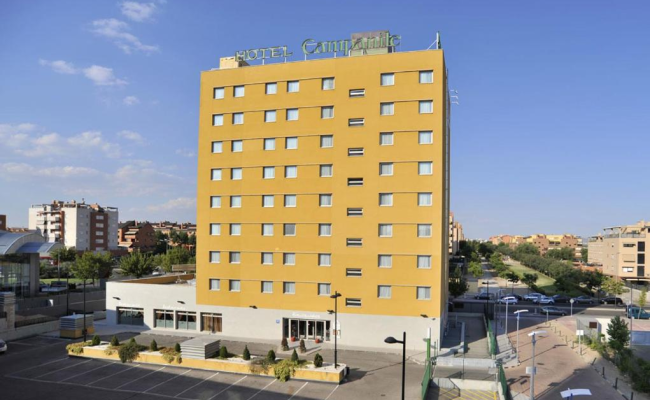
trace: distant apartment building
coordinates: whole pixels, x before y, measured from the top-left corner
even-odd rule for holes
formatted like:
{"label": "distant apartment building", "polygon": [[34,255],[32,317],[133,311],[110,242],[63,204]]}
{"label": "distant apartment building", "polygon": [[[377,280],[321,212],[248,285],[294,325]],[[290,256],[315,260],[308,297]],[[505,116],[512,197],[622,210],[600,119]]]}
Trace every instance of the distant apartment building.
{"label": "distant apartment building", "polygon": [[123,223],[119,224],[118,233],[118,239],[119,247],[126,249],[129,252],[137,251],[144,252],[150,252],[154,250],[156,246],[155,230],[151,224],[147,222],[128,221]]}
{"label": "distant apartment building", "polygon": [[500,235],[491,237],[489,241],[496,245],[502,243],[506,243],[512,248],[514,248],[520,244],[525,243],[531,243],[538,249],[541,255],[545,255],[550,250],[565,248],[569,248],[574,249],[575,253],[574,254],[575,258],[581,257],[582,241],[580,237],[570,234],[535,234],[528,236],[506,235]]}
{"label": "distant apartment building", "polygon": [[601,265],[603,274],[625,280],[647,280],[650,276],[650,270],[646,270],[646,254],[650,239],[650,222],[641,221],[633,225],[619,226],[605,228],[603,234],[589,238],[588,245],[588,262],[597,265]]}
{"label": "distant apartment building", "polygon": [[459,250],[459,242],[465,240],[462,224],[455,220],[454,213],[450,211],[449,226],[449,255],[455,255]]}
{"label": "distant apartment building", "polygon": [[164,221],[163,222],[151,223],[154,231],[169,235],[172,230],[178,233],[182,233],[184,232],[191,236],[196,234],[196,224],[188,223],[190,222],[183,223]]}
{"label": "distant apartment building", "polygon": [[69,247],[73,247],[81,251],[96,251],[113,250],[118,248],[118,209],[113,207],[103,207],[97,204],[87,204],[83,201],[79,202],[74,201],[64,202],[56,200],[49,204],[32,205],[29,210],[29,229],[37,231],[42,234],[47,242],[57,242]]}
{"label": "distant apartment building", "polygon": [[0,214],[0,230],[5,230],[6,232],[7,228],[6,215],[4,215]]}
{"label": "distant apartment building", "polygon": [[492,244],[497,245],[504,243],[508,245],[512,248],[514,248],[520,244],[527,242],[524,236],[514,235],[509,235],[499,235],[490,237],[489,240]]}

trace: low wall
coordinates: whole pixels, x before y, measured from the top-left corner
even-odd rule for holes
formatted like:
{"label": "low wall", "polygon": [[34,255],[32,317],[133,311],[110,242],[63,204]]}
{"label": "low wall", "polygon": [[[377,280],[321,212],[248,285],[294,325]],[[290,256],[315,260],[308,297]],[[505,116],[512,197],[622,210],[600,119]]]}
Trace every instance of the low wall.
{"label": "low wall", "polygon": [[465,379],[445,378],[433,378],[432,383],[436,386],[441,388],[450,389],[471,390],[475,390],[490,391],[495,392],[498,390],[497,385],[494,381],[472,380]]}
{"label": "low wall", "polygon": [[481,359],[483,358],[471,358],[455,357],[451,356],[449,357],[438,357],[436,361],[436,365],[444,367],[456,367],[477,368],[492,368],[496,366],[495,361],[489,358]]}
{"label": "low wall", "polygon": [[33,336],[57,330],[59,330],[59,320],[39,324],[35,324],[17,328],[15,330],[5,331],[0,331],[0,338],[6,341],[10,341]]}

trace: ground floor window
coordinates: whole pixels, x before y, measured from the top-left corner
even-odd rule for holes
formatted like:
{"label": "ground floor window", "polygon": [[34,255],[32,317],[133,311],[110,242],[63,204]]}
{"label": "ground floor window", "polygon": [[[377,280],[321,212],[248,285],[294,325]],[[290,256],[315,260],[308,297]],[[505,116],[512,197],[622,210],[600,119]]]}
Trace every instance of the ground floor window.
{"label": "ground floor window", "polygon": [[156,328],[169,328],[173,329],[174,325],[173,318],[173,311],[169,310],[154,310],[155,319],[154,322]]}
{"label": "ground floor window", "polygon": [[177,312],[177,329],[188,330],[196,330],[196,312]]}
{"label": "ground floor window", "polygon": [[330,326],[330,321],[320,320],[310,320],[287,318],[283,318],[283,336],[289,338],[294,337],[297,339],[309,339],[313,340],[318,339],[322,341],[329,341],[331,329]]}
{"label": "ground floor window", "polygon": [[222,332],[222,314],[202,313],[201,315],[202,319],[202,323],[201,330],[205,332],[215,333]]}
{"label": "ground floor window", "polygon": [[131,325],[144,325],[144,313],[142,308],[127,308],[117,307],[118,320],[118,324]]}

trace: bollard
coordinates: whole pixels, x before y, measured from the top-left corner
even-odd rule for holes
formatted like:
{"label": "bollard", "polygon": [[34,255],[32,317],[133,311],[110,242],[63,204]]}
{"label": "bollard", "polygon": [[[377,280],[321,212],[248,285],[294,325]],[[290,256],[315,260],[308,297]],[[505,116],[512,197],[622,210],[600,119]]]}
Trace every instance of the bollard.
{"label": "bollard", "polygon": [[571,349],[574,349],[574,342],[572,339],[571,344]]}
{"label": "bollard", "polygon": [[602,370],[602,377],[605,378],[605,368],[603,365]]}
{"label": "bollard", "polygon": [[631,395],[630,400],[633,400],[634,398],[634,392],[631,392]]}
{"label": "bollard", "polygon": [[617,389],[618,383],[618,377],[616,377],[615,380],[614,388]]}

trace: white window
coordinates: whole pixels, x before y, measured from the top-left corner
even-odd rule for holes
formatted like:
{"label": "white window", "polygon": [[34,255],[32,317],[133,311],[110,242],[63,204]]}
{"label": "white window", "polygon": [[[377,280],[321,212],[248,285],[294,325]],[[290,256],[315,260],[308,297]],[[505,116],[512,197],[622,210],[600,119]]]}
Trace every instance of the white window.
{"label": "white window", "polygon": [[348,151],[348,156],[363,156],[364,154],[364,148],[349,148]]}
{"label": "white window", "polygon": [[431,256],[425,255],[418,255],[417,258],[417,268],[420,269],[430,269],[431,267]]}
{"label": "white window", "polygon": [[319,283],[318,286],[318,295],[323,296],[330,296],[331,292],[331,284],[327,283]]}
{"label": "white window", "polygon": [[332,225],[330,224],[319,224],[319,236],[331,236]]}
{"label": "white window", "polygon": [[220,252],[218,251],[210,251],[209,253],[210,263],[220,263]]}
{"label": "white window", "polygon": [[261,258],[261,260],[262,264],[267,265],[272,265],[273,263],[273,253],[269,252],[263,252]]}
{"label": "white window", "polygon": [[283,256],[283,264],[286,265],[295,265],[295,253],[284,253]]}
{"label": "white window", "polygon": [[212,153],[222,153],[223,149],[223,143],[220,141],[215,141],[213,142],[212,143]]}
{"label": "white window", "polygon": [[387,115],[394,115],[394,103],[390,102],[392,103],[381,103],[380,106],[380,115],[384,116]]}
{"label": "white window", "polygon": [[210,205],[211,203],[211,208],[221,208],[221,196],[211,196]]}
{"label": "white window", "polygon": [[321,266],[331,266],[331,254],[319,254],[318,257],[318,265]]}
{"label": "white window", "polygon": [[285,166],[285,178],[297,178],[297,166]]}
{"label": "white window", "polygon": [[242,197],[238,195],[234,196],[230,196],[230,207],[233,208],[240,208],[242,204]]}
{"label": "white window", "polygon": [[323,148],[329,148],[333,147],[333,135],[323,135],[321,136],[320,137],[320,147]]}
{"label": "white window", "polygon": [[363,178],[348,178],[348,186],[352,187],[357,186],[363,186]]}
{"label": "white window", "polygon": [[273,291],[273,282],[271,281],[262,281],[261,284],[261,289],[262,293],[272,293]]}
{"label": "white window", "polygon": [[295,195],[285,195],[284,198],[284,206],[287,207],[296,207],[297,201],[297,196]]}
{"label": "white window", "polygon": [[417,299],[420,300],[430,300],[431,298],[431,288],[429,287],[418,286],[417,289]]}
{"label": "white window", "polygon": [[217,236],[221,235],[221,224],[217,223],[211,223],[210,226],[210,235]]}
{"label": "white window", "polygon": [[231,143],[231,151],[234,152],[242,152],[243,150],[243,141],[241,140],[233,140]]}
{"label": "white window", "polygon": [[349,238],[347,239],[346,240],[346,246],[351,247],[362,247],[362,239],[360,238]]}
{"label": "white window", "polygon": [[393,133],[383,132],[384,133],[380,133],[380,145],[393,145]]}
{"label": "white window", "polygon": [[393,175],[393,163],[380,163],[379,174],[381,176],[389,176]]}
{"label": "white window", "polygon": [[269,167],[263,167],[263,179],[271,179],[275,178],[275,167],[271,167],[273,166]]}
{"label": "white window", "polygon": [[629,273],[633,273],[634,271],[634,267],[623,267],[623,272]]}
{"label": "white window", "polygon": [[335,86],[335,82],[333,77],[329,77],[331,78],[323,78],[322,81],[322,90],[333,90]]}
{"label": "white window", "polygon": [[379,255],[378,258],[378,266],[381,268],[392,268],[392,255]]}
{"label": "white window", "polygon": [[239,252],[230,252],[229,255],[229,262],[232,264],[239,264],[241,260],[241,253]]}
{"label": "white window", "polygon": [[418,143],[421,144],[432,144],[433,142],[432,132],[430,131],[420,131],[418,137]]}
{"label": "white window", "polygon": [[431,175],[432,173],[432,162],[418,162],[418,174],[421,175]]}
{"label": "white window", "polygon": [[299,92],[299,81],[288,81],[287,84],[287,92],[292,93]]}
{"label": "white window", "polygon": [[264,139],[264,150],[268,150],[267,151],[271,150],[275,150],[275,138],[268,138]]}
{"label": "white window", "polygon": [[229,283],[229,290],[232,292],[240,292],[241,288],[241,281],[239,280],[230,280]]}
{"label": "white window", "polygon": [[284,234],[284,236],[295,236],[296,234],[296,224],[284,224],[283,230]]}
{"label": "white window", "polygon": [[419,112],[420,114],[431,113],[433,112],[433,101],[428,100],[426,101],[419,101]]}
{"label": "white window", "polygon": [[365,122],[365,119],[363,118],[352,118],[348,120],[348,125],[352,127],[353,126],[364,126]]}
{"label": "white window", "polygon": [[321,107],[321,118],[324,119],[330,119],[334,117],[334,107],[332,106],[323,106],[325,107]]}
{"label": "white window", "polygon": [[418,224],[417,227],[417,236],[420,237],[431,237],[431,225],[429,224]]}
{"label": "white window", "polygon": [[285,149],[297,149],[298,147],[298,138],[296,137],[287,137],[285,140]]}
{"label": "white window", "polygon": [[381,74],[381,86],[390,86],[394,85],[394,73],[385,73]]}
{"label": "white window", "polygon": [[283,282],[283,293],[286,294],[295,294],[295,282]]}
{"label": "white window", "polygon": [[220,88],[214,88],[214,93],[213,91],[214,97],[214,99],[223,99],[224,97],[224,92],[225,92],[223,87],[218,87]]}
{"label": "white window", "polygon": [[289,121],[294,121],[299,119],[299,110],[296,108],[292,109],[287,109],[286,112],[286,120]]}
{"label": "white window", "polygon": [[346,276],[349,277],[361,277],[362,275],[362,270],[357,268],[347,268],[346,271]]}
{"label": "white window", "polygon": [[232,168],[231,171],[231,180],[241,180],[242,178],[242,168]]}
{"label": "white window", "polygon": [[392,237],[393,233],[393,228],[392,224],[379,224],[379,237]]}
{"label": "white window", "polygon": [[245,94],[245,87],[243,86],[234,86],[233,89],[233,96],[236,97],[243,97]]}
{"label": "white window", "polygon": [[331,207],[332,205],[332,195],[330,194],[320,194],[319,197],[319,203],[320,207]]}
{"label": "white window", "polygon": [[273,236],[274,234],[274,225],[269,223],[266,223],[262,224],[262,235],[265,236]]}
{"label": "white window", "polygon": [[380,285],[378,287],[378,298],[385,299],[390,299],[392,294],[391,287],[392,286]]}
{"label": "white window", "polygon": [[215,291],[219,291],[220,289],[220,279],[210,279],[210,290]]}
{"label": "white window", "polygon": [[433,73],[432,69],[427,71],[420,71],[419,74],[419,83],[433,83]]}
{"label": "white window", "polygon": [[349,92],[349,97],[353,98],[354,97],[364,97],[365,95],[365,89],[351,89]]}
{"label": "white window", "polygon": [[244,114],[242,113],[233,113],[232,116],[232,124],[234,125],[243,124],[244,122]]}
{"label": "white window", "polygon": [[347,211],[347,216],[363,216],[363,208],[348,208]]}
{"label": "white window", "polygon": [[230,226],[230,235],[233,236],[240,236],[241,234],[241,224],[237,223],[231,223]]}
{"label": "white window", "polygon": [[220,181],[222,178],[222,170],[220,169],[212,169],[211,172],[211,180],[214,181]]}
{"label": "white window", "polygon": [[213,115],[213,126],[222,126],[223,124],[223,114],[217,114]]}
{"label": "white window", "polygon": [[330,165],[320,165],[320,177],[332,177],[333,173],[333,165],[329,164]]}
{"label": "white window", "polygon": [[361,307],[361,299],[355,298],[346,298],[346,307],[354,307],[356,308]]}
{"label": "white window", "polygon": [[393,194],[391,193],[380,193],[379,196],[379,205],[382,206],[392,206],[393,204]]}
{"label": "white window", "polygon": [[276,94],[277,92],[277,83],[267,83],[266,86],[265,92],[267,95]]}
{"label": "white window", "polygon": [[432,193],[418,193],[418,206],[431,206],[432,204]]}
{"label": "white window", "polygon": [[268,123],[269,122],[276,122],[276,110],[269,110],[265,111],[265,117],[264,121]]}
{"label": "white window", "polygon": [[274,195],[263,195],[262,197],[263,203],[263,207],[270,208],[270,207],[274,207]]}

